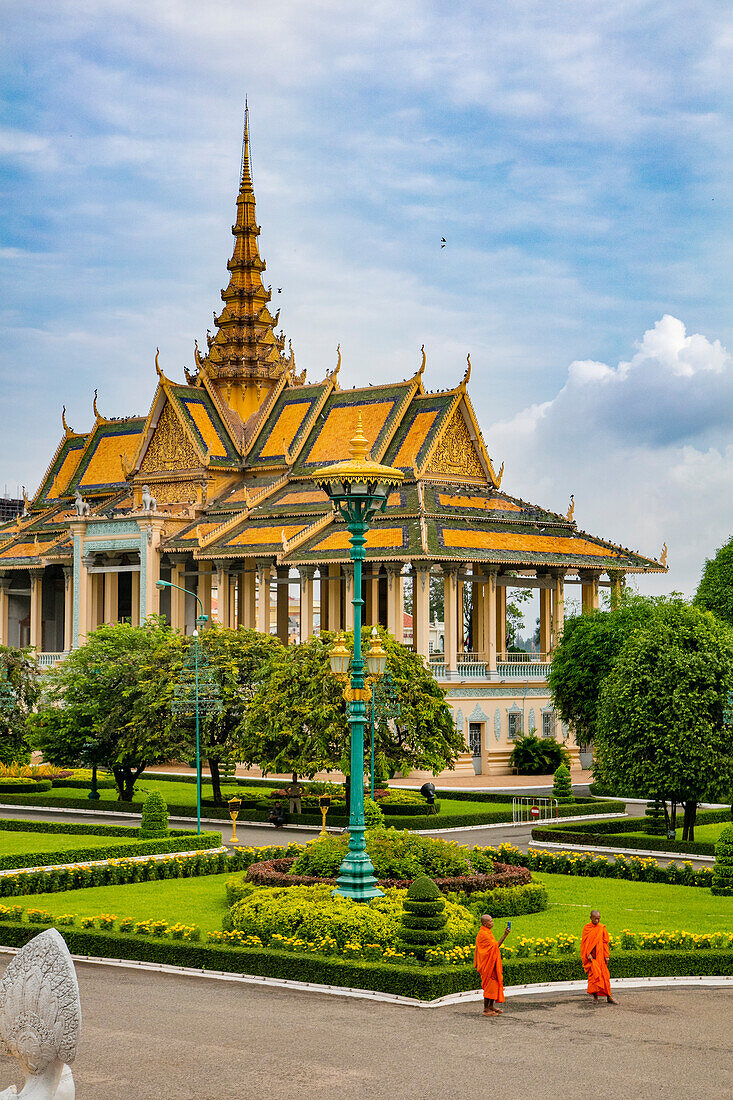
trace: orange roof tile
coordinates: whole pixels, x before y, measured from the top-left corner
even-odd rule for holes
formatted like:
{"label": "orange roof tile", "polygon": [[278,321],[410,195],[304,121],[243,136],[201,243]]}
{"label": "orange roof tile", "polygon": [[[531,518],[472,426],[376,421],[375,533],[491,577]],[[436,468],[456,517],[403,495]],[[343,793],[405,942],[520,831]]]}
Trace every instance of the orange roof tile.
{"label": "orange roof tile", "polygon": [[283,438],[289,447],[292,445],[312,405],[311,400],[299,402],[292,402],[284,406],[278,416],[272,428],[264,445],[259,453],[258,458],[278,457],[283,455]]}
{"label": "orange roof tile", "polygon": [[489,510],[501,510],[521,512],[522,508],[514,502],[501,498],[471,497],[446,493],[438,493],[438,500],[441,505],[452,507],[461,507],[477,509],[481,508]]}
{"label": "orange roof tile", "polygon": [[259,527],[248,527],[242,532],[226,542],[226,546],[268,544],[280,542],[281,536],[281,530],[285,535],[286,540],[290,538],[304,530],[309,524],[300,524],[286,525],[281,528],[277,526]]}
{"label": "orange roof tile", "polygon": [[416,415],[398,452],[393,459],[391,464],[396,467],[410,467],[421,446],[425,440],[439,414],[439,410],[430,410],[432,411],[421,412]]}
{"label": "orange roof tile", "polygon": [[307,464],[345,459],[349,452],[349,444],[356,431],[359,416],[362,417],[363,431],[371,446],[376,441],[387,419],[394,407],[394,401],[382,401],[371,404],[361,403],[357,405],[336,406],[330,410],[306,459]]}
{"label": "orange roof tile", "polygon": [[521,552],[564,554],[575,554],[591,556],[608,557],[614,552],[607,548],[581,538],[532,535],[524,533],[500,532],[486,532],[443,528],[443,542],[446,547]]}
{"label": "orange roof tile", "polygon": [[[369,529],[366,535],[366,549],[389,548],[403,548],[403,527],[389,528],[380,527]],[[311,551],[334,551],[345,550],[350,547],[350,540],[347,531],[340,531],[331,534],[313,546]]]}
{"label": "orange roof tile", "polygon": [[196,425],[212,457],[228,457],[228,452],[206,408],[200,401],[181,401]]}

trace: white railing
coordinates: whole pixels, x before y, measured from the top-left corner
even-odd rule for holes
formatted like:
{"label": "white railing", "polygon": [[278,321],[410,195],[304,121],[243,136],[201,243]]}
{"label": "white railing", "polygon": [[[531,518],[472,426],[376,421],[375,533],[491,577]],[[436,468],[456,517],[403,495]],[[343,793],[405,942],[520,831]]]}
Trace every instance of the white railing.
{"label": "white railing", "polygon": [[45,668],[51,668],[68,656],[70,651],[60,651],[58,652],[41,652],[36,654],[36,658],[40,667]]}
{"label": "white railing", "polygon": [[549,661],[545,663],[530,661],[523,662],[497,662],[497,674],[500,679],[532,679],[547,678],[551,667]]}
{"label": "white railing", "polygon": [[524,660],[522,654],[510,654],[511,660],[499,660],[493,677],[483,654],[471,652],[465,652],[457,654],[457,667],[452,677],[447,667],[445,653],[430,653],[429,660],[431,670],[437,679],[445,679],[478,680],[495,678],[504,679],[543,679],[549,675],[550,663],[547,655],[528,654]]}
{"label": "white railing", "polygon": [[513,823],[535,822],[553,820],[558,819],[558,801],[552,797],[529,797],[521,796],[513,798],[512,810],[513,814]]}

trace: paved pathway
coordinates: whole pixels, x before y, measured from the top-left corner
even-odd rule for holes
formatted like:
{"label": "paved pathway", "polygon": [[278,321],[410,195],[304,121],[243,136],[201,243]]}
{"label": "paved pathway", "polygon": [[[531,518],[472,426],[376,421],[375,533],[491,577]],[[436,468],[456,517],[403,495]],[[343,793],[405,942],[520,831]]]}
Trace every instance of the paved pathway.
{"label": "paved pathway", "polygon": [[[477,1003],[428,1010],[195,979],[78,964],[83,1015],[82,1045],[74,1069],[78,1100],[219,1100],[223,1097],[252,1100],[286,1097],[331,1100],[425,1100],[497,1097],[503,1100],[644,1100],[655,1097],[677,1100],[706,1100],[733,1095],[733,990],[671,989],[625,993],[619,1007],[593,1007],[583,994],[508,1000],[502,1018],[484,1019]],[[0,1089],[14,1078],[5,1058],[0,1068]]]}

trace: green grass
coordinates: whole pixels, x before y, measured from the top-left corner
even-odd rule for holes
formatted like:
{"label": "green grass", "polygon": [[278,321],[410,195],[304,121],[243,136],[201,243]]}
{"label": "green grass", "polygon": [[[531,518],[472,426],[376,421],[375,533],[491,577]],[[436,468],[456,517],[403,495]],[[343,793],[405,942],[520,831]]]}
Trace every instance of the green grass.
{"label": "green grass", "polygon": [[26,895],[17,899],[3,899],[4,904],[21,904],[24,908],[35,907],[46,909],[55,915],[73,913],[79,916],[95,916],[105,913],[113,913],[119,918],[131,918],[135,920],[158,919],[173,923],[197,924],[204,930],[221,930],[221,924],[226,908],[225,883],[229,873],[195,878],[172,879],[117,886],[95,887],[71,891],[34,895]]}
{"label": "green grass", "polygon": [[[696,933],[733,930],[733,898],[714,897],[709,890],[693,887],[547,874],[533,872],[533,880],[544,883],[547,888],[550,907],[547,911],[512,918],[511,943],[519,935],[534,937],[552,936],[560,932],[579,934],[584,924],[588,922],[590,909],[599,909],[602,920],[612,934],[618,934],[626,927],[633,931],[682,930]],[[502,930],[506,922],[499,919],[497,924]]]}
{"label": "green grass", "polygon": [[[721,831],[731,824],[730,820],[726,821],[697,825],[695,826],[694,835],[695,841],[711,843],[715,843],[720,835]],[[634,845],[625,842],[630,840],[635,837],[648,837],[648,834],[641,830],[633,832],[624,832],[617,835],[619,846],[624,846],[631,847]],[[683,829],[679,827],[676,831],[676,840],[681,841]]]}
{"label": "green grass", "polygon": [[[510,944],[522,935],[535,938],[555,935],[560,932],[580,934],[592,908],[598,908],[610,932],[617,935],[626,927],[634,931],[681,930],[698,933],[733,930],[733,898],[716,897],[700,888],[534,873],[533,878],[547,886],[550,907],[546,912],[513,917]],[[119,918],[162,919],[172,923],[198,924],[204,931],[219,930],[226,908],[224,884],[228,874],[197,878],[166,880],[120,886],[99,887],[66,892],[24,896],[17,899],[18,905],[47,909],[54,914],[74,913],[80,916],[96,916],[102,913],[113,913]],[[502,930],[505,922],[498,918],[497,925]]]}
{"label": "green grass", "polygon": [[26,832],[0,830],[0,856],[31,852],[35,853],[64,851],[81,849],[117,847],[119,845],[139,843],[137,836],[105,836],[97,834],[81,834],[45,833],[36,831]]}
{"label": "green grass", "polygon": [[[168,804],[188,806],[195,810],[196,804],[196,784],[188,782],[163,781],[149,780],[144,777],[136,784],[134,801],[142,803],[147,795],[153,791],[158,791]],[[29,804],[39,805],[52,804],[59,798],[85,798],[88,792],[83,788],[59,788],[49,791],[25,796]],[[113,803],[117,801],[117,789],[103,789],[99,791],[101,803]],[[226,799],[237,795],[242,798],[243,790],[235,785],[222,786],[222,795]],[[202,787],[202,799],[213,799],[213,791],[210,783],[203,782]],[[267,795],[267,788],[261,788],[261,798]],[[4,799],[0,793],[0,803]]]}

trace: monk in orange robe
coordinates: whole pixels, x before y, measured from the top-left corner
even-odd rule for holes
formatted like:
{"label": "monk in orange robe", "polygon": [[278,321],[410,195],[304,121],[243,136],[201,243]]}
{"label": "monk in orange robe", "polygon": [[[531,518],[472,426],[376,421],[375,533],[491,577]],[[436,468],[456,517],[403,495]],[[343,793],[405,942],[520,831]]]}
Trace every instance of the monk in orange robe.
{"label": "monk in orange robe", "polygon": [[481,976],[484,999],[483,1016],[496,1016],[503,1013],[494,1006],[496,1002],[501,1003],[505,1001],[503,982],[502,963],[500,949],[510,930],[508,925],[501,940],[497,941],[493,933],[493,918],[485,913],[481,919],[481,927],[478,933],[475,947],[474,966]]}
{"label": "monk in orange robe", "polygon": [[610,985],[610,973],[606,962],[610,958],[609,937],[606,926],[600,923],[600,912],[593,910],[590,915],[590,922],[583,927],[581,942],[581,962],[588,976],[587,992],[593,996],[596,1005],[600,994],[605,995],[609,1004],[619,1003],[613,998]]}

